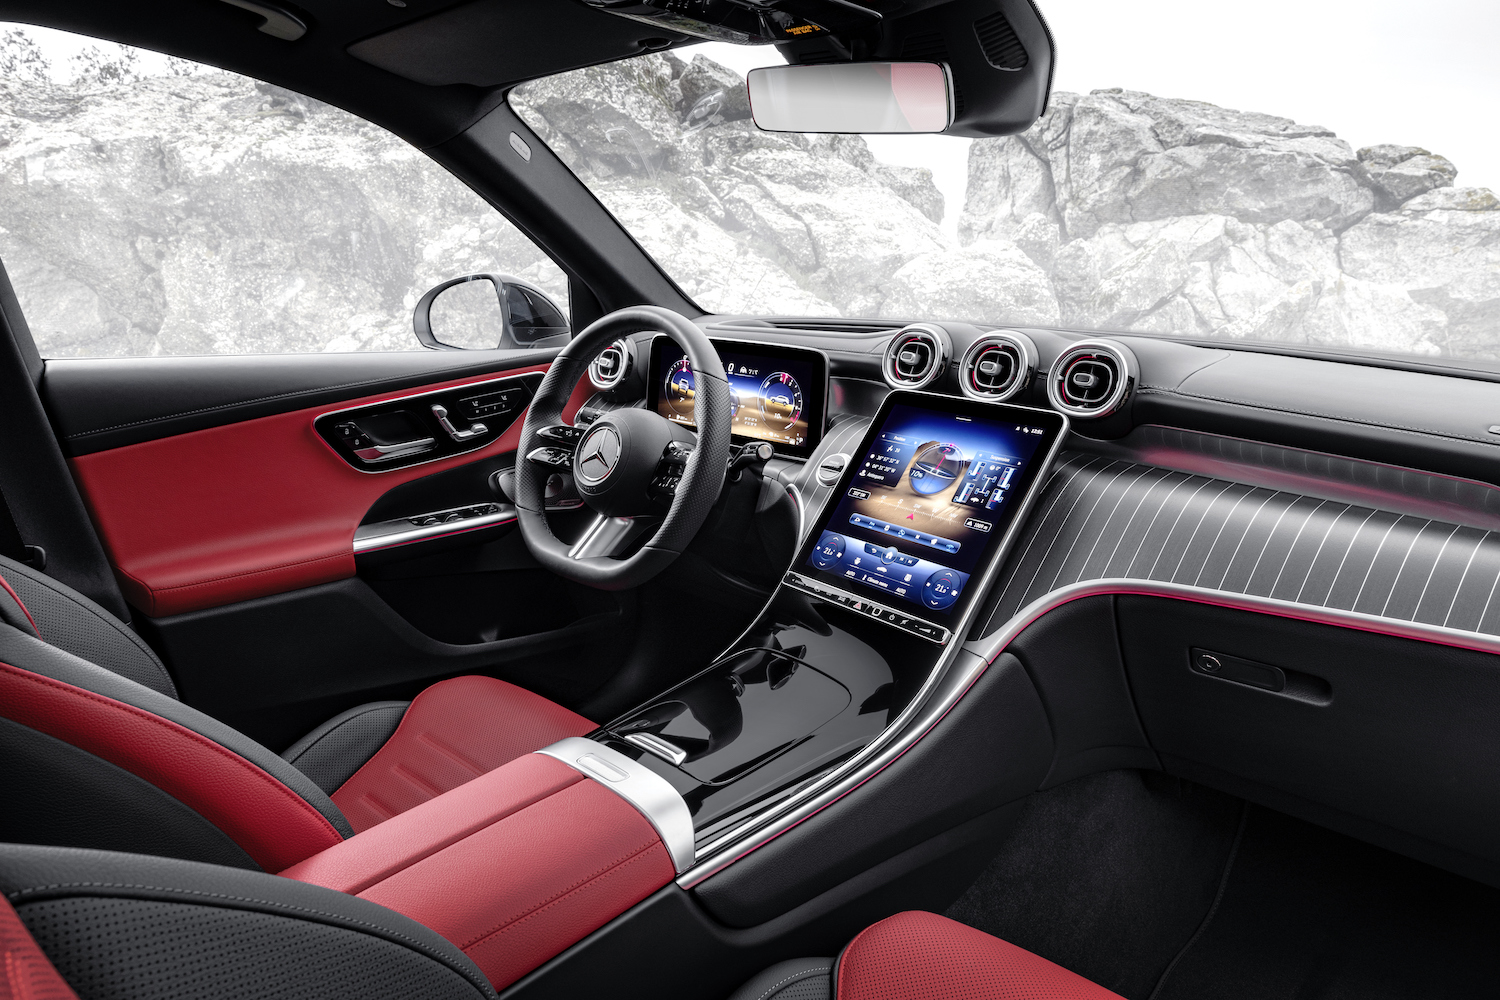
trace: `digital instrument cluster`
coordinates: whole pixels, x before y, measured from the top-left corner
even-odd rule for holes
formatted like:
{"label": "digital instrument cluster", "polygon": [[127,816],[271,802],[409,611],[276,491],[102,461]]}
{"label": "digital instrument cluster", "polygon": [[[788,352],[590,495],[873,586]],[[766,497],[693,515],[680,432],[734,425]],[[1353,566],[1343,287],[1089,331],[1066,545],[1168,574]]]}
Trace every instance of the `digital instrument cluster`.
{"label": "digital instrument cluster", "polygon": [[[924,403],[887,403],[885,419],[877,418],[844,478],[835,504],[797,563],[799,586],[817,579],[857,595],[873,596],[913,610],[917,619],[890,608],[878,608],[875,616],[933,639],[940,630],[923,620],[946,623],[965,605],[976,573],[984,570],[1035,482],[1037,468],[1062,431],[1063,421],[1056,414],[1024,408],[918,396]],[[807,587],[826,596],[826,587]]]}
{"label": "digital instrument cluster", "polygon": [[[821,439],[826,416],[827,360],[820,352],[779,346],[738,344],[715,340],[714,345],[724,367],[723,375],[730,387],[732,434],[738,438],[768,441],[783,455],[808,457]],[[658,337],[652,343],[650,405],[662,417],[695,428],[696,375],[689,360],[670,338]]]}

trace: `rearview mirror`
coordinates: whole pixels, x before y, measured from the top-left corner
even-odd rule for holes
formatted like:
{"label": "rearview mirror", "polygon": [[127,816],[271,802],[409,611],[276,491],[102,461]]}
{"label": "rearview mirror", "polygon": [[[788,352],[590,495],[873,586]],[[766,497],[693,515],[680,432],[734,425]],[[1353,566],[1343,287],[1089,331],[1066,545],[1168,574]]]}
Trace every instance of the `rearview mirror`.
{"label": "rearview mirror", "polygon": [[548,295],[532,285],[503,274],[475,274],[447,280],[426,292],[415,307],[413,320],[416,337],[427,348],[441,350],[487,350],[507,348],[551,346],[567,342],[572,332],[560,307]]}
{"label": "rearview mirror", "polygon": [[767,67],[751,70],[747,80],[753,120],[761,130],[780,132],[836,133],[933,133],[945,131],[953,122],[954,106],[952,82],[946,65],[914,62],[865,62]]}

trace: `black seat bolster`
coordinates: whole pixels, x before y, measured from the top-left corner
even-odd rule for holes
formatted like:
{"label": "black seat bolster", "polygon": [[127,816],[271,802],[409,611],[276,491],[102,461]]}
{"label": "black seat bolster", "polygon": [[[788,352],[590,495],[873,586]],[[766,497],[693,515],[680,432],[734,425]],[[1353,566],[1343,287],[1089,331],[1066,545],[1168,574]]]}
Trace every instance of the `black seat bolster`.
{"label": "black seat bolster", "polygon": [[43,573],[16,561],[0,556],[0,575],[12,588],[35,624],[36,633],[48,643],[170,697],[177,698],[178,694],[170,674],[152,649],[124,623],[89,598]]}
{"label": "black seat bolster", "polygon": [[320,725],[283,752],[281,756],[306,775],[325,792],[331,795],[370,759],[394,734],[411,703],[407,701],[385,701],[364,704],[348,710]]}
{"label": "black seat bolster", "polygon": [[272,875],[193,862],[111,852],[0,844],[0,888],[49,959],[80,996],[151,997],[223,997],[392,998],[432,1000],[495,998],[494,990],[474,963],[456,946],[411,919],[360,898]]}
{"label": "black seat bolster", "polygon": [[222,746],[265,771],[309,803],[345,838],[353,836],[352,826],[328,795],[303,773],[275,753],[223,723],[174,699],[55,647],[9,626],[0,625],[0,662],[45,676],[144,710],[190,730]]}
{"label": "black seat bolster", "polygon": [[731,996],[729,1000],[828,1000],[832,995],[831,979],[834,960],[826,958],[808,958],[781,962],[766,969],[747,982]]}

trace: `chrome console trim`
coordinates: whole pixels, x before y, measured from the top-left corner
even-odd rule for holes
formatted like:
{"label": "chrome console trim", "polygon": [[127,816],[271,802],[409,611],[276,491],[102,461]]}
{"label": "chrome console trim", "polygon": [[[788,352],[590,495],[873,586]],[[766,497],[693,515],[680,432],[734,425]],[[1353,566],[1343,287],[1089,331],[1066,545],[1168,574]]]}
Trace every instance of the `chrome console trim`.
{"label": "chrome console trim", "polygon": [[1019,611],[996,632],[956,648],[957,652],[935,683],[930,680],[913,704],[883,735],[878,749],[855,756],[848,764],[811,783],[761,817],[755,817],[701,850],[704,860],[676,880],[683,889],[694,886],[855,790],[919,742],[959,701],[1015,638],[1044,615],[1073,601],[1098,596],[1133,595],[1181,600],[1358,630],[1500,655],[1500,637],[1325,607],[1157,581],[1118,578],[1077,582],[1044,595]]}
{"label": "chrome console trim", "polygon": [[[909,739],[898,738],[919,719],[926,720],[926,706],[935,702],[947,702],[939,717],[955,704],[962,691],[946,700],[948,677],[955,672],[967,677],[967,670],[954,667],[969,654],[964,643],[949,642],[913,699],[889,726],[868,745],[828,772],[810,779],[800,788],[699,847],[699,862],[677,880],[681,887],[690,888],[809,817],[879,771],[907,749],[932,723],[928,723]],[[1025,526],[1034,504],[1045,491],[1047,476],[1069,436],[1068,417],[1061,415],[1065,425],[1043,458],[1030,492],[1015,513],[980,580],[976,598],[952,627],[952,636],[964,636],[982,611],[983,599],[997,580],[1013,544]],[[839,500],[839,493],[833,490],[824,501],[817,519],[804,519],[803,527],[820,523],[825,512]]]}
{"label": "chrome console trim", "polygon": [[625,800],[648,820],[660,836],[672,859],[676,873],[681,874],[692,866],[695,858],[692,816],[683,798],[665,779],[638,762],[604,745],[582,737],[569,737],[534,752],[556,759],[609,789]]}

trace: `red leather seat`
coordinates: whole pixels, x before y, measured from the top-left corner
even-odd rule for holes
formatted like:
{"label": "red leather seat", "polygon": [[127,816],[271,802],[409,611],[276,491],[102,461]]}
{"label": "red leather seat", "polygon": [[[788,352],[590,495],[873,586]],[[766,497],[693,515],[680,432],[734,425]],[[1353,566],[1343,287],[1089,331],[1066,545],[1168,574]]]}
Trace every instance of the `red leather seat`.
{"label": "red leather seat", "polygon": [[731,1000],[966,1000],[1122,1000],[1117,994],[1019,947],[939,915],[910,910],[882,920],[858,934],[835,960],[804,960],[782,963],[765,971],[736,992]]}
{"label": "red leather seat", "polygon": [[93,602],[31,568],[0,557],[0,773],[7,773],[10,799],[30,807],[0,811],[0,841],[99,848],[278,871],[363,830],[560,738],[587,734],[594,723],[533,693],[489,677],[460,677],[432,685],[410,702],[382,702],[350,710],[314,730],[281,756],[179,701],[170,675],[145,642]]}

